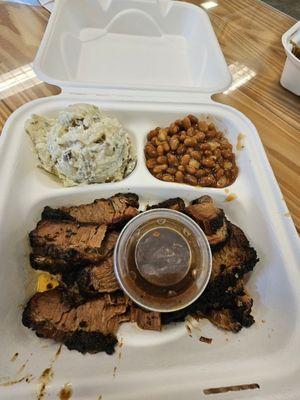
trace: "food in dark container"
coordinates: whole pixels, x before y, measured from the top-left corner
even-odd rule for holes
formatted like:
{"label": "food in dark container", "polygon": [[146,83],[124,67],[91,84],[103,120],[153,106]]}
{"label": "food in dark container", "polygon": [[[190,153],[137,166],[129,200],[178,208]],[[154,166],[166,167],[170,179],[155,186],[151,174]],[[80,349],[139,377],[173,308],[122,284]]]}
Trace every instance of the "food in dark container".
{"label": "food in dark container", "polygon": [[290,42],[292,45],[292,54],[294,54],[296,58],[297,57],[300,61],[300,45],[291,40]]}
{"label": "food in dark container", "polygon": [[[174,312],[163,312],[147,311],[134,303],[123,293],[114,274],[112,256],[122,226],[139,213],[138,196],[131,194],[118,194],[108,199],[100,199],[91,204],[59,209],[45,208],[40,221],[30,235],[32,247],[31,262],[33,267],[54,273],[59,285],[49,290],[45,282],[46,291],[37,293],[29,300],[24,310],[22,321],[25,326],[34,330],[38,336],[53,339],[64,344],[70,349],[92,353],[104,351],[111,355],[117,342],[116,335],[119,325],[124,322],[136,322],[141,329],[160,330],[162,326],[175,321],[182,321],[189,315],[199,318],[207,318],[214,324],[220,328],[235,332],[254,323],[251,313],[252,301],[244,286],[244,275],[252,270],[258,261],[255,250],[251,247],[242,230],[227,220],[222,209],[217,208],[210,197],[202,196],[186,207],[183,200],[179,198],[171,199],[159,203],[159,207],[174,209],[187,214],[202,228],[210,243],[212,254],[212,270],[210,279],[204,292],[198,299],[187,307]],[[156,205],[148,207],[156,210]]]}
{"label": "food in dark container", "polygon": [[153,176],[161,180],[168,182],[186,183],[194,186],[213,187],[222,188],[232,184],[235,180],[238,174],[238,168],[236,164],[235,155],[232,150],[232,146],[222,132],[217,130],[215,125],[199,119],[192,115],[189,115],[181,120],[177,120],[168,127],[164,128],[157,127],[156,129],[150,131],[147,136],[147,142],[144,149],[147,167]]}

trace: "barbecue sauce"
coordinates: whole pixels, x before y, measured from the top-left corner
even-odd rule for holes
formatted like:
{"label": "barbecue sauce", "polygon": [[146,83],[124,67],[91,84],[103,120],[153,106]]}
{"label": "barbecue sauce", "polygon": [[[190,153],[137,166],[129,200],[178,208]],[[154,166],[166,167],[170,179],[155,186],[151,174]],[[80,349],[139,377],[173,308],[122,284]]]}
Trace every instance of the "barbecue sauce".
{"label": "barbecue sauce", "polygon": [[136,292],[138,291],[140,298],[151,297],[153,302],[158,305],[179,296],[183,299],[179,300],[184,302],[185,293],[197,289],[195,282],[200,272],[199,267],[201,264],[202,255],[195,237],[182,223],[172,219],[164,218],[162,219],[153,219],[146,222],[137,229],[132,235],[127,244],[127,258],[126,267],[127,273],[124,278],[129,286],[134,286]]}
{"label": "barbecue sauce", "polygon": [[183,236],[173,229],[165,227],[158,227],[152,229],[144,234],[138,241],[135,248],[135,261],[137,268],[144,279],[154,285],[162,287],[166,287],[177,284],[187,275],[190,264],[190,248],[187,242]]}

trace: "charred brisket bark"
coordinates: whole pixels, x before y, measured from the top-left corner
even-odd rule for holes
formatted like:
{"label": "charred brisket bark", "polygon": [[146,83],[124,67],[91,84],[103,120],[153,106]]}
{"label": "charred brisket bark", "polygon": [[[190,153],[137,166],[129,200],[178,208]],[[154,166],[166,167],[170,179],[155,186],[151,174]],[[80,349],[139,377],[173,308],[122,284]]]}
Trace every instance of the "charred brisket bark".
{"label": "charred brisket bark", "polygon": [[113,262],[113,256],[111,256],[99,264],[94,265],[86,267],[79,271],[76,279],[80,292],[85,295],[94,295],[105,292],[110,293],[120,289],[118,282],[114,273]]}
{"label": "charred brisket bark", "polygon": [[78,305],[74,305],[73,300],[68,291],[61,287],[56,288],[42,293],[37,293],[30,299],[25,308],[22,321],[25,326],[34,330],[39,337],[50,338],[60,342],[64,342],[71,348],[83,352],[93,352],[103,350],[110,354],[112,353],[113,347],[117,342],[115,338],[119,323],[130,320],[129,299],[123,295],[110,295],[106,294],[98,298],[87,301],[83,304]]}
{"label": "charred brisket bark", "polygon": [[71,220],[79,222],[92,223],[99,225],[103,224],[116,227],[123,226],[127,221],[135,216],[139,213],[138,208],[139,207],[138,196],[134,194],[131,193],[127,194],[117,194],[107,199],[97,199],[92,203],[78,206],[66,207],[62,207],[58,209],[54,209],[50,207],[45,207],[41,217],[44,219]]}
{"label": "charred brisket bark", "polygon": [[148,204],[147,209],[148,210],[160,208],[165,208],[170,209],[181,212],[184,212],[185,208],[185,204],[183,200],[180,198],[179,197],[175,198],[169,199],[154,205],[149,206]]}
{"label": "charred brisket bark", "polygon": [[194,200],[185,210],[186,214],[196,221],[202,229],[207,237],[209,244],[213,247],[219,246],[227,239],[228,235],[227,222],[225,216],[224,211],[216,207],[212,199],[208,196],[203,196],[198,199]]}

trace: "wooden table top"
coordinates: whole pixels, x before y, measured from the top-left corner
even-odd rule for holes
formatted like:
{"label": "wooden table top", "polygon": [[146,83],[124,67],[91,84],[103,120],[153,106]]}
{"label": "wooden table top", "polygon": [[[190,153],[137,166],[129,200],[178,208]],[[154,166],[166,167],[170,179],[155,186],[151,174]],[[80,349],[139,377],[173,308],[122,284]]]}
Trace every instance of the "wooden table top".
{"label": "wooden table top", "polygon": [[[295,23],[294,19],[256,0],[216,0],[217,6],[207,10],[225,56],[234,78],[233,86],[225,93],[214,96],[215,100],[233,106],[250,118],[257,128],[271,164],[298,231],[300,231],[300,155],[300,99],[280,86],[279,80],[285,60],[285,54],[281,44],[281,35]],[[59,88],[40,82],[35,76],[30,65],[34,58],[50,14],[41,7],[34,7],[0,2],[0,130],[10,114],[21,105],[33,99],[59,93]],[[206,0],[194,0],[193,3],[200,4]]]}

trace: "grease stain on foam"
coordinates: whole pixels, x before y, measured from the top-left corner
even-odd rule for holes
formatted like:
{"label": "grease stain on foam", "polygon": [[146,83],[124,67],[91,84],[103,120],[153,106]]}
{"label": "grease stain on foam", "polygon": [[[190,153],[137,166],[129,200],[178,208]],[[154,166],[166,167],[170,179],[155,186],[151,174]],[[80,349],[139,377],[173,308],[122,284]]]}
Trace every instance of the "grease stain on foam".
{"label": "grease stain on foam", "polygon": [[54,374],[51,365],[51,367],[45,369],[42,373],[38,379],[40,386],[37,398],[37,400],[41,400],[45,399],[46,392],[47,386],[53,378]]}
{"label": "grease stain on foam", "polygon": [[192,338],[193,336],[192,337],[192,332],[191,327],[187,324],[185,324],[186,329],[189,336],[190,337]]}
{"label": "grease stain on foam", "polygon": [[124,344],[123,338],[122,336],[119,340],[118,338],[118,346],[120,349],[117,354],[117,365],[114,367],[113,372],[113,378],[117,377],[116,376],[116,374],[118,367],[119,367],[121,362],[122,354],[121,348],[122,348]]}
{"label": "grease stain on foam", "polygon": [[2,376],[1,378],[0,376],[0,384],[4,381],[10,380],[10,377],[6,376]]}
{"label": "grease stain on foam", "polygon": [[229,193],[229,189],[225,188],[227,189],[224,189],[224,191],[226,194]]}
{"label": "grease stain on foam", "polygon": [[62,344],[60,344],[53,358],[50,362],[50,366],[44,370],[38,379],[38,381],[40,385],[39,390],[37,396],[37,400],[44,400],[45,398],[47,387],[53,378],[54,376],[53,367],[59,356],[61,354]]}
{"label": "grease stain on foam", "polygon": [[27,384],[28,383],[29,383],[35,379],[35,377],[31,374],[29,374],[26,378],[25,380]]}
{"label": "grease stain on foam", "polygon": [[283,216],[287,217],[291,217],[291,216],[290,212],[287,212],[283,214],[285,215]]}
{"label": "grease stain on foam", "polygon": [[[18,378],[19,377],[13,378],[8,378],[10,377],[1,378],[6,381],[0,383],[0,387],[5,387],[14,385],[20,383],[24,381],[28,383],[32,381],[34,379],[32,374],[26,374],[25,376]],[[27,359],[19,368],[16,373],[16,376],[19,376],[24,370],[29,360]],[[12,362],[14,362],[17,358],[19,355],[19,353],[17,351],[10,360]]]}
{"label": "grease stain on foam", "polygon": [[245,145],[245,141],[246,135],[241,133],[239,133],[237,139],[236,150],[241,151],[243,148],[244,150]]}
{"label": "grease stain on foam", "polygon": [[30,374],[28,375],[27,375],[18,379],[13,379],[0,383],[0,387],[3,387],[12,386],[19,383],[24,382],[22,381],[30,382],[30,380],[32,377],[32,375]]}
{"label": "grease stain on foam", "polygon": [[226,202],[230,202],[236,199],[237,199],[237,195],[234,193],[230,193],[225,199]]}
{"label": "grease stain on foam", "polygon": [[73,394],[73,390],[71,385],[72,384],[68,383],[64,385],[64,386],[60,391],[58,396],[60,400],[70,400]]}
{"label": "grease stain on foam", "polygon": [[102,395],[99,395],[97,399],[98,400],[102,400]]}
{"label": "grease stain on foam", "polygon": [[27,359],[24,364],[21,365],[21,366],[16,373],[18,375],[20,375],[22,373],[26,366],[29,360]]}
{"label": "grease stain on foam", "polygon": [[203,392],[205,395],[216,394],[225,393],[235,391],[240,391],[254,389],[260,389],[260,388],[259,384],[255,383],[251,383],[253,384],[248,384],[236,385],[232,386],[220,387],[204,389]]}
{"label": "grease stain on foam", "polygon": [[19,354],[17,351],[12,357],[10,360],[12,362],[16,361],[16,360],[19,355]]}
{"label": "grease stain on foam", "polygon": [[62,348],[62,344],[60,344],[60,345],[54,357],[54,358],[53,362],[55,362],[61,353]]}

